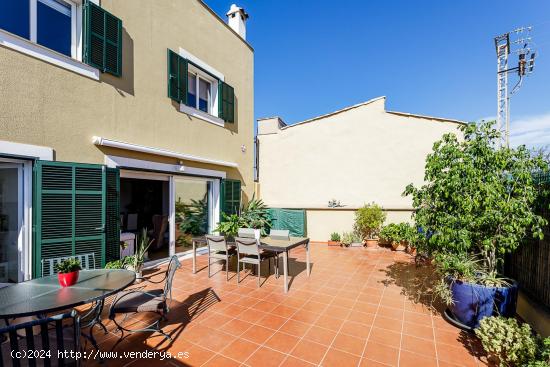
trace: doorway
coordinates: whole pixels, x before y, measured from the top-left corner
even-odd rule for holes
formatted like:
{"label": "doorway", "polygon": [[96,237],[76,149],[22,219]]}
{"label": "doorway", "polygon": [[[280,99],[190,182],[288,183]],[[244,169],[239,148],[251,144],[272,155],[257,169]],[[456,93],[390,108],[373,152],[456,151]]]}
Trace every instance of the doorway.
{"label": "doorway", "polygon": [[131,233],[135,234],[136,244],[144,228],[151,242],[147,255],[146,261],[152,261],[168,257],[170,253],[169,242],[169,225],[168,221],[170,209],[169,208],[169,184],[168,177],[159,178],[154,176],[143,178],[125,177],[120,177],[120,197],[121,231],[126,234]]}
{"label": "doorway", "polygon": [[24,271],[22,259],[23,243],[24,239],[23,230],[24,209],[23,206],[24,197],[23,186],[23,164],[15,163],[0,162],[0,284],[5,283],[15,283],[23,280]]}

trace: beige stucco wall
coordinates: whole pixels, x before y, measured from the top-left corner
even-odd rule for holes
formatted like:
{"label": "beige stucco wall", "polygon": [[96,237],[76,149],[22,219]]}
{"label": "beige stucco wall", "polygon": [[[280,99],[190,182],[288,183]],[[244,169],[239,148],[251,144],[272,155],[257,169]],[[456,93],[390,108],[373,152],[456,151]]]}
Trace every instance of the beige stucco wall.
{"label": "beige stucco wall", "polygon": [[[308,208],[308,235],[314,240],[327,240],[330,233],[336,231],[351,230],[353,223],[353,209],[374,201],[388,211],[388,222],[409,220],[412,212],[411,199],[401,195],[408,183],[420,185],[423,181],[425,158],[432,148],[434,142],[447,132],[457,132],[458,123],[440,119],[385,112],[385,97],[343,111],[294,125],[273,130],[273,120],[259,120],[259,177],[261,198],[271,207],[294,208]],[[346,210],[326,210],[330,199],[339,200]],[[263,129],[263,123],[271,125]]]}
{"label": "beige stucco wall", "polygon": [[[355,209],[324,208],[322,209],[306,209],[307,227],[307,234],[313,241],[326,241],[330,238],[330,234],[334,232],[342,233],[352,231],[355,215]],[[385,212],[387,217],[386,222],[410,222],[412,211],[400,211],[390,210]]]}
{"label": "beige stucco wall", "polygon": [[[253,194],[253,50],[234,33],[199,0],[102,0],[100,5],[123,20],[123,76],[119,78],[106,74],[101,75],[100,81],[95,81],[7,48],[0,47],[0,140],[47,146],[54,148],[56,160],[96,163],[104,163],[104,150],[92,145],[92,135],[214,159],[238,163],[238,169],[227,169],[220,166],[183,163],[190,166],[199,166],[228,172],[228,177],[242,179],[246,197]],[[167,48],[178,52],[181,47],[224,74],[226,82],[235,87],[237,123],[221,127],[179,112],[178,106],[167,97]],[[110,150],[114,154],[124,156],[136,156],[126,151]],[[144,159],[167,162],[164,158],[145,155]],[[241,144],[247,147],[246,153],[241,153]]]}

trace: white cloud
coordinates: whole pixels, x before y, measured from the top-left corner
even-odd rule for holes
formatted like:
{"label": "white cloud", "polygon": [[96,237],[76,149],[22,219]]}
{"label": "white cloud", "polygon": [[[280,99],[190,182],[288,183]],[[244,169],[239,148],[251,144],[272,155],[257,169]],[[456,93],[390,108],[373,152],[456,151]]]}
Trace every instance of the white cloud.
{"label": "white cloud", "polygon": [[[524,144],[530,148],[538,148],[550,146],[550,112],[548,112],[543,114],[520,117],[516,119],[512,118],[510,125],[510,146],[518,146]],[[478,122],[483,120],[487,121],[496,120],[496,116],[488,116],[478,120]]]}

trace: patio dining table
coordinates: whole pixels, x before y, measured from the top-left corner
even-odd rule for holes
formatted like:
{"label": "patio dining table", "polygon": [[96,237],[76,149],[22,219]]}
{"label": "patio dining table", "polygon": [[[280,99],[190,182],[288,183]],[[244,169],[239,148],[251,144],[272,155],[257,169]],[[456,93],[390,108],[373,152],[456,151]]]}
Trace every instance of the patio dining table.
{"label": "patio dining table", "polygon": [[39,278],[5,287],[0,289],[0,316],[8,325],[10,319],[28,316],[35,316],[43,318],[52,313],[91,303],[91,308],[82,316],[83,322],[82,328],[89,328],[88,334],[83,334],[98,351],[98,346],[93,334],[94,325],[99,325],[106,331],[105,327],[101,321],[101,315],[106,297],[117,293],[135,282],[135,272],[126,270],[104,269],[96,270],[80,270],[78,282],[74,285],[69,287],[61,287],[58,282],[57,275]]}
{"label": "patio dining table", "polygon": [[[259,241],[259,248],[275,252],[282,254],[283,260],[284,293],[288,293],[288,255],[290,250],[302,245],[306,247],[306,273],[309,278],[310,274],[310,240],[306,237],[291,237],[286,239],[268,237],[262,237]],[[193,274],[196,274],[196,259],[197,245],[202,244],[206,244],[206,237],[196,237],[192,239],[193,251]],[[228,245],[234,245],[234,242],[228,241]]]}

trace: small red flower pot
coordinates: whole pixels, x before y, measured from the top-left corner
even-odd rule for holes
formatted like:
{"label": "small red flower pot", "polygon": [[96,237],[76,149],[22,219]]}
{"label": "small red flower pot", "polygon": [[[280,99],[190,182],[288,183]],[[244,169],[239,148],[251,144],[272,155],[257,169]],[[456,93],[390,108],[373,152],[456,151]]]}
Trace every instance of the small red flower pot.
{"label": "small red flower pot", "polygon": [[62,287],[66,287],[74,285],[78,281],[79,271],[73,271],[75,272],[65,273],[58,273],[58,279],[59,283]]}

